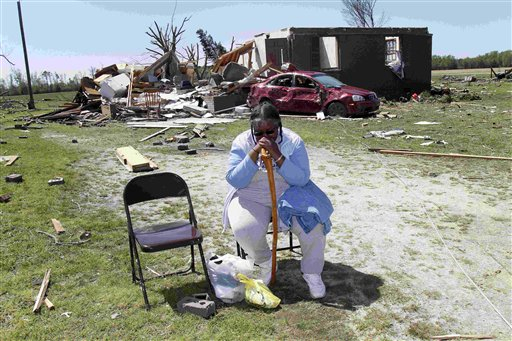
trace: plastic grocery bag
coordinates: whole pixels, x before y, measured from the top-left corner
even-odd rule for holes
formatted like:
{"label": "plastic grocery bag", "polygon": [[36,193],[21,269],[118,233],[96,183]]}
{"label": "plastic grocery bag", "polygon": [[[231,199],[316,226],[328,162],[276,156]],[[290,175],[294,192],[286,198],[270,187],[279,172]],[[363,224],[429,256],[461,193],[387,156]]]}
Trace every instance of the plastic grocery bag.
{"label": "plastic grocery bag", "polygon": [[249,278],[239,272],[236,276],[240,281],[245,284],[245,298],[248,303],[255,305],[259,307],[268,308],[275,308],[279,305],[281,300],[271,292],[269,288],[262,281]]}
{"label": "plastic grocery bag", "polygon": [[244,299],[245,291],[244,284],[238,281],[235,275],[240,273],[251,276],[254,270],[254,265],[252,261],[229,254],[219,256],[217,255],[208,255],[207,268],[210,279],[215,292],[216,297],[226,303],[233,303],[240,302]]}

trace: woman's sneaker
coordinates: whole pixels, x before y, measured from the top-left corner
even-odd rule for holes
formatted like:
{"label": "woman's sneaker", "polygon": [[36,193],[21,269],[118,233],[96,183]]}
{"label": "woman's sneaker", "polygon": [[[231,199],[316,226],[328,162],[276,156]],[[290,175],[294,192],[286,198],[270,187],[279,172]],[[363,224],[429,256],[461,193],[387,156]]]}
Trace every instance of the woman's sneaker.
{"label": "woman's sneaker", "polygon": [[320,274],[303,274],[304,279],[308,285],[311,297],[314,299],[317,299],[325,297],[326,293],[326,289]]}
{"label": "woman's sneaker", "polygon": [[[264,262],[260,264],[255,264],[255,266],[254,277],[263,281],[264,284],[268,286],[270,282],[271,278],[272,268],[272,261],[271,259],[269,260]],[[277,263],[276,265],[276,271],[277,269]]]}

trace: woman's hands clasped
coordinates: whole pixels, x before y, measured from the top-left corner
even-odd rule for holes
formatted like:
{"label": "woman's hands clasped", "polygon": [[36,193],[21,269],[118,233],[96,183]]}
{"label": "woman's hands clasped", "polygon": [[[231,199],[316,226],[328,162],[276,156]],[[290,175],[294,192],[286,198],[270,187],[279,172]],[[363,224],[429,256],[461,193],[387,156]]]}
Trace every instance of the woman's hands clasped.
{"label": "woman's hands clasped", "polygon": [[257,153],[261,153],[262,148],[266,149],[274,160],[278,160],[281,156],[282,155],[279,149],[279,147],[277,143],[272,139],[270,139],[266,137],[262,137],[258,142],[254,148],[254,149]]}

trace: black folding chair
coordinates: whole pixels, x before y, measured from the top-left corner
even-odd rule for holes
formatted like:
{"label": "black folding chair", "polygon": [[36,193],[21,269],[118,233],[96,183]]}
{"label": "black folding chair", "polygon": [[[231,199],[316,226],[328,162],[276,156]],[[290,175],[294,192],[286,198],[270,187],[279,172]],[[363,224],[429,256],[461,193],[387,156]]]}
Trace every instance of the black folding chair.
{"label": "black folding chair", "polygon": [[[203,236],[197,225],[190,194],[187,184],[181,177],[173,173],[166,172],[139,176],[131,179],[125,187],[123,196],[128,228],[132,275],[132,282],[139,282],[143,293],[146,309],[150,310],[143,273],[137,249],[137,244],[142,252],[150,253],[190,246],[191,258],[191,263],[189,268],[171,273],[164,274],[156,277],[195,272],[194,245],[198,247],[207,284],[207,290],[211,295],[212,291],[202,247]],[[132,227],[132,218],[130,212],[130,205],[164,198],[186,198],[188,202],[188,220],[178,220],[137,228]],[[135,263],[137,263],[138,277],[136,273]]]}

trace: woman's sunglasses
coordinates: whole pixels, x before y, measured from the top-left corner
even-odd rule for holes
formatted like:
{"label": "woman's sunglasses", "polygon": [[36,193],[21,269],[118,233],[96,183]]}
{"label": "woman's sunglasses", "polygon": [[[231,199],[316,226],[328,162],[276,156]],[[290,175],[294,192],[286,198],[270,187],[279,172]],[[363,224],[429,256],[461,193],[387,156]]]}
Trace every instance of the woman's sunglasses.
{"label": "woman's sunglasses", "polygon": [[276,129],[270,129],[272,130],[262,131],[255,131],[253,132],[254,136],[263,136],[264,134],[268,136],[269,135],[270,135],[274,134],[275,130]]}

